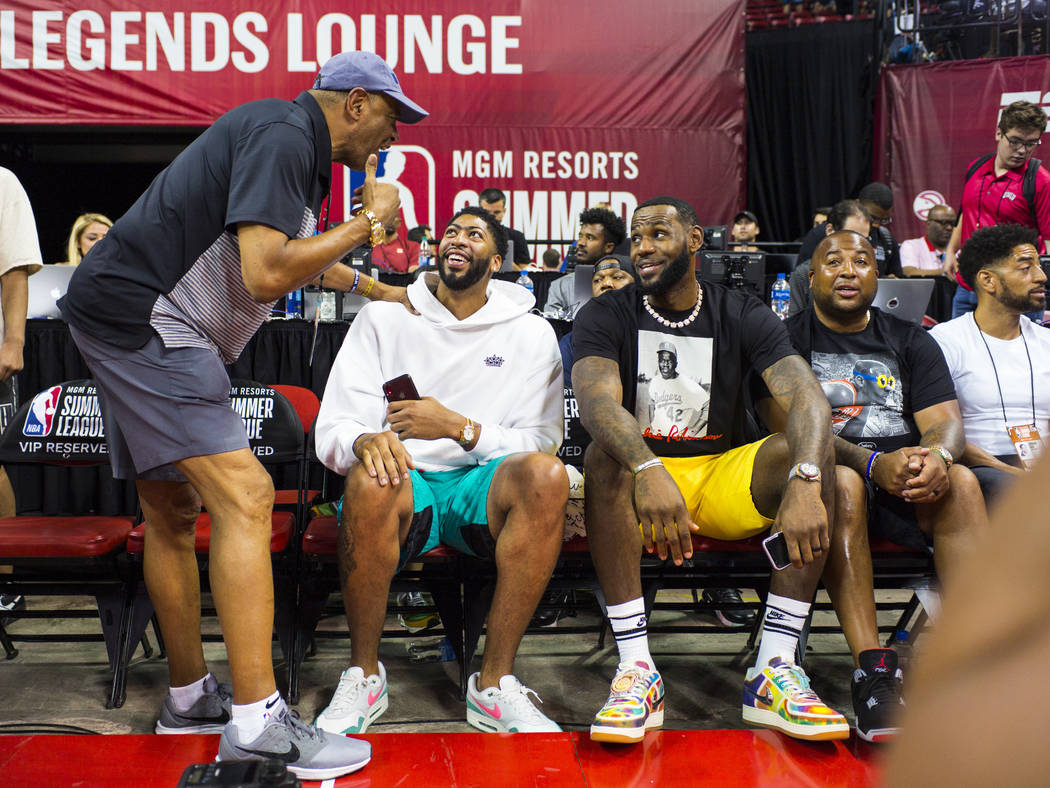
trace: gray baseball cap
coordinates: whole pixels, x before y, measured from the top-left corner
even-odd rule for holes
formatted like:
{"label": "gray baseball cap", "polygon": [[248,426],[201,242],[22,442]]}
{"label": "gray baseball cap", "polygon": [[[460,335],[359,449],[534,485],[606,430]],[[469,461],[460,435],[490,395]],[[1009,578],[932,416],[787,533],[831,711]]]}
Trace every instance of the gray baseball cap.
{"label": "gray baseball cap", "polygon": [[358,51],[348,51],[333,56],[322,67],[313,84],[313,89],[347,91],[359,87],[371,92],[382,92],[402,105],[398,120],[404,123],[414,124],[427,117],[429,113],[407,97],[402,91],[396,75],[383,59],[374,53]]}

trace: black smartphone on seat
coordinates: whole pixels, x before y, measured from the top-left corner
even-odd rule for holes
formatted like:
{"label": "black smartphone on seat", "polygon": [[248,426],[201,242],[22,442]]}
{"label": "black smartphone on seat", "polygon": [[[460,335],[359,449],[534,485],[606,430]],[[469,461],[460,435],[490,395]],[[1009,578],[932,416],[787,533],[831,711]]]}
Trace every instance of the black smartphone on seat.
{"label": "black smartphone on seat", "polygon": [[387,381],[383,385],[383,390],[386,397],[389,402],[394,402],[408,400],[419,400],[420,398],[412,378],[409,374],[405,374]]}
{"label": "black smartphone on seat", "polygon": [[788,555],[788,551],[785,534],[781,531],[773,534],[763,539],[761,545],[770,563],[775,570],[780,571],[791,565],[791,560]]}

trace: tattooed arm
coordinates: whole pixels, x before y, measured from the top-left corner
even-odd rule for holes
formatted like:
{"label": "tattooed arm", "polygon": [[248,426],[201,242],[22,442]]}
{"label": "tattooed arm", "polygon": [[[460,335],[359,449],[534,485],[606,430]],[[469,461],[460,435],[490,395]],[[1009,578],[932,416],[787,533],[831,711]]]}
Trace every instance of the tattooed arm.
{"label": "tattooed arm", "polygon": [[[622,406],[622,390],[618,364],[612,360],[596,356],[589,356],[575,361],[572,372],[572,383],[580,410],[581,422],[595,444],[629,471],[655,456],[643,439],[637,420]],[[661,558],[666,558],[669,550],[676,564],[693,554],[690,530],[697,531],[689,516],[684,500],[673,479],[662,465],[654,465],[633,476],[633,496],[635,512],[642,528],[646,549],[655,546]]]}
{"label": "tattooed arm", "polygon": [[[826,551],[830,547],[828,508],[834,501],[834,458],[832,449],[830,405],[807,362],[800,355],[790,355],[781,359],[762,372],[762,377],[775,402],[787,415],[785,429],[791,465],[802,462],[815,463],[822,471],[822,481],[818,483],[794,479],[785,485],[772,530],[783,530],[787,539],[789,555],[797,567],[812,561],[816,547]],[[756,476],[760,484],[781,484],[787,468],[780,467],[759,469],[756,462]]]}

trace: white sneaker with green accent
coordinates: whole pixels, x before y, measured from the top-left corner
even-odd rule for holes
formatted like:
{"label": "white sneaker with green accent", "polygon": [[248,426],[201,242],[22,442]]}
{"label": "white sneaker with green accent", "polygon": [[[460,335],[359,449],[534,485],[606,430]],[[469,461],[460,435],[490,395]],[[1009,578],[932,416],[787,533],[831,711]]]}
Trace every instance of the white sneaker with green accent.
{"label": "white sneaker with green accent", "polygon": [[481,730],[488,732],[558,732],[562,729],[538,709],[530,698],[530,694],[541,703],[539,696],[512,675],[505,675],[500,679],[499,686],[478,690],[477,683],[480,673],[474,673],[469,677],[467,697],[467,723]]}
{"label": "white sneaker with green accent", "polygon": [[356,666],[346,669],[341,676],[338,686],[329,705],[316,717],[315,726],[327,732],[337,734],[364,733],[370,725],[387,710],[389,703],[386,673],[383,664],[379,662],[379,673],[366,677],[362,668]]}

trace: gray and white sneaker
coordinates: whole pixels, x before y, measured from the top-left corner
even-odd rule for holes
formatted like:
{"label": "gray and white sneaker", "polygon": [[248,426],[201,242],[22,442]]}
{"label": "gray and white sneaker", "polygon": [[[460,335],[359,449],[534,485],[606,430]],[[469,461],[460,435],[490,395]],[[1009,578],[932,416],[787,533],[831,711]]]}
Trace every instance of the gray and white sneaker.
{"label": "gray and white sneaker", "polygon": [[237,730],[232,722],[226,725],[220,739],[217,761],[250,759],[276,759],[286,764],[288,770],[300,778],[311,780],[327,780],[353,772],[365,766],[371,758],[371,745],[367,742],[338,735],[334,736],[301,721],[297,713],[288,709],[283,700],[279,700],[275,711],[258,737],[245,744],[240,743]]}
{"label": "gray and white sneaker", "polygon": [[156,734],[189,734],[220,733],[231,718],[232,688],[229,684],[221,684],[212,676],[204,684],[204,695],[186,711],[178,710],[170,693],[166,694],[155,728]]}

